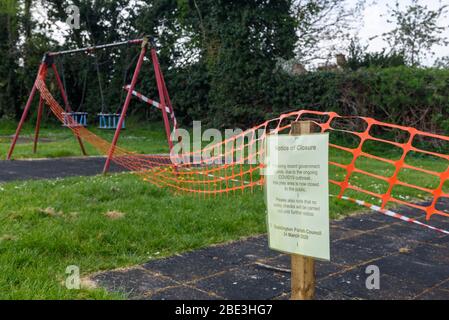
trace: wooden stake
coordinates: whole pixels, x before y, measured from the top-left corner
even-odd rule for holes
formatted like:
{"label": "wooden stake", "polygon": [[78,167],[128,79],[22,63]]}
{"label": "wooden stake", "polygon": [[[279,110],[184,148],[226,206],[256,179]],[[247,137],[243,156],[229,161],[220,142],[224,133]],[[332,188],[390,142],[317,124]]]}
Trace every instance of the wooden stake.
{"label": "wooden stake", "polygon": [[[315,290],[315,263],[313,258],[307,257],[301,255],[291,254],[291,300],[311,300],[314,298]],[[298,135],[309,134],[316,130],[318,126],[311,121],[300,121],[298,122],[292,122],[290,134],[293,135]]]}

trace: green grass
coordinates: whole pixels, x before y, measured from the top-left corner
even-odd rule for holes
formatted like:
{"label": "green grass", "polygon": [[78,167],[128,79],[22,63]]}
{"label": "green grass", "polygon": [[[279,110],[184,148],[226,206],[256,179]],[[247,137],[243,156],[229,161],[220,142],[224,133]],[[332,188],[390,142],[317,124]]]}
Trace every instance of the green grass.
{"label": "green grass", "polygon": [[[214,243],[218,243],[244,236],[264,232],[264,206],[262,192],[231,197],[212,198],[200,201],[192,195],[177,196],[144,182],[129,173],[105,177],[73,178],[64,180],[11,183],[1,185],[0,222],[0,280],[0,299],[37,298],[107,298],[111,296],[102,291],[68,291],[61,285],[67,265],[78,265],[84,273],[141,263],[152,258],[164,256]],[[103,215],[110,210],[126,213],[122,219],[112,220]]]}
{"label": "green grass", "polygon": [[[97,299],[120,298],[101,290],[68,290],[63,285],[66,267],[70,265],[79,265],[82,274],[87,275],[93,272],[142,263],[149,260],[205,246],[214,243],[220,243],[246,236],[266,232],[263,193],[260,189],[250,193],[199,199],[191,195],[175,195],[168,191],[143,182],[140,178],[131,174],[61,179],[50,181],[33,181],[10,183],[0,185],[0,286],[0,299]],[[331,202],[331,211],[335,217],[357,209],[354,205],[347,203],[338,203],[334,198]],[[124,218],[112,220],[103,214],[112,210],[124,213]]]}
{"label": "green grass", "polygon": [[[65,157],[82,156],[80,146],[70,130],[57,124],[44,124],[40,132],[40,137],[43,141],[39,142],[36,155],[32,152],[33,148],[34,130],[33,121],[26,123],[21,133],[20,137],[26,138],[26,141],[19,141],[15,148],[12,158],[15,159],[38,158],[50,158]],[[168,145],[166,141],[164,128],[162,123],[152,123],[138,122],[131,118],[127,122],[127,127],[121,134],[118,145],[130,150],[140,153],[168,153]],[[10,136],[14,134],[17,124],[10,121],[0,120],[0,160],[5,159],[10,146],[11,140]],[[112,141],[114,130],[102,130],[95,127],[89,127],[88,129],[108,141]],[[85,144],[88,155],[99,155],[97,151],[92,146]]]}

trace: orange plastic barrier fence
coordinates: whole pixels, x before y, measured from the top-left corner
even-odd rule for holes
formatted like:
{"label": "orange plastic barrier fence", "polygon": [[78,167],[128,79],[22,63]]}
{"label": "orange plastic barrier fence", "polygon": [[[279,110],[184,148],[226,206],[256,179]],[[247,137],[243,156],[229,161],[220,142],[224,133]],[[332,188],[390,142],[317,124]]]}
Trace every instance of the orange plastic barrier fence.
{"label": "orange plastic barrier fence", "polygon": [[[449,199],[449,155],[443,152],[445,146],[449,146],[449,137],[425,132],[409,127],[401,126],[378,121],[368,117],[344,117],[332,112],[323,112],[300,110],[282,115],[231,137],[222,142],[191,152],[181,152],[176,155],[147,155],[134,153],[119,147],[115,149],[113,161],[139,174],[147,181],[162,187],[167,187],[175,191],[194,193],[205,197],[262,188],[264,181],[262,173],[265,137],[269,134],[289,134],[292,121],[313,120],[321,127],[321,132],[330,132],[330,182],[334,187],[336,196],[345,199],[362,199],[376,202],[382,211],[392,204],[404,205],[423,212],[428,220],[433,215],[449,216],[444,209],[444,201]],[[111,144],[70,119],[68,125],[75,135],[90,143],[102,153],[107,154]],[[42,80],[38,80],[36,84],[45,102],[60,121],[64,121],[64,110],[53,97]],[[417,198],[431,201],[426,204],[417,203]]]}

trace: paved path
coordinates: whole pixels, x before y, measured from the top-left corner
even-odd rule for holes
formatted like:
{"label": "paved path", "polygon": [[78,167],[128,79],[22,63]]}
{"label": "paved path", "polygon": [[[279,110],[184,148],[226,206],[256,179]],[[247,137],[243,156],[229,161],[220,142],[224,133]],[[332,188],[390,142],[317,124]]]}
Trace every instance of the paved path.
{"label": "paved path", "polygon": [[[449,299],[449,236],[376,213],[376,211],[331,222],[331,262],[317,262],[317,299]],[[288,299],[290,287],[289,256],[268,249],[266,234],[222,245],[213,246],[164,259],[150,261],[142,265],[124,270],[114,270],[93,275],[92,280],[111,291],[120,291],[135,299]],[[0,182],[29,179],[48,179],[71,176],[92,175],[101,173],[105,161],[102,157],[68,158],[63,159],[0,161]],[[364,284],[367,276],[365,272],[367,265],[377,265],[380,270],[380,290],[368,290]],[[449,230],[449,219],[433,215],[431,225]],[[413,218],[419,218],[419,214],[412,209],[395,210]],[[112,165],[112,172],[121,171],[119,167]],[[449,202],[444,206],[449,208]]]}
{"label": "paved path", "polygon": [[[449,236],[372,212],[332,222],[331,229],[331,262],[317,262],[317,280],[316,299],[449,299]],[[288,299],[290,295],[290,256],[273,251],[268,248],[266,234],[226,244],[213,246],[168,258],[150,261],[142,265],[124,270],[117,270],[96,274],[91,279],[101,286],[113,291],[123,292],[133,299]],[[377,265],[380,270],[380,290],[367,290],[365,283],[368,276],[365,272],[368,265]],[[432,224],[449,229],[449,219],[435,217]]]}
{"label": "paved path", "polygon": [[[75,158],[41,159],[37,160],[24,160],[0,161],[0,183],[17,180],[46,179],[62,178],[72,176],[89,176],[103,173],[102,172],[105,161],[105,157],[77,157]],[[125,170],[111,162],[110,172],[119,172]]]}

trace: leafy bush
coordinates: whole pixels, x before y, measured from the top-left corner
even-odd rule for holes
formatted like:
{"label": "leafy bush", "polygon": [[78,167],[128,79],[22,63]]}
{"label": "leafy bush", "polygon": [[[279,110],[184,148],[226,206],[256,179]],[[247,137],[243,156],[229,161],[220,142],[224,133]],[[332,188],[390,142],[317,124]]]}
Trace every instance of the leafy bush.
{"label": "leafy bush", "polygon": [[[388,68],[363,68],[356,71],[311,72],[306,74],[293,76],[280,71],[275,72],[268,66],[258,65],[242,70],[238,77],[230,76],[232,72],[211,75],[203,64],[187,68],[181,72],[167,73],[168,88],[174,105],[178,120],[188,127],[193,120],[201,120],[205,124],[221,128],[226,127],[239,127],[243,129],[275,117],[284,112],[301,109],[307,109],[323,111],[333,111],[343,115],[357,115],[373,117],[382,121],[415,127],[425,131],[449,133],[449,70],[412,68],[403,66]],[[222,72],[217,68],[214,72]]]}
{"label": "leafy bush", "polygon": [[391,68],[378,69],[374,68],[345,73],[339,86],[340,102],[339,112],[343,114],[356,114],[373,117],[388,122],[411,126],[424,130],[443,133],[449,129],[447,118],[449,111],[449,70],[412,68],[403,66]]}
{"label": "leafy bush", "polygon": [[389,68],[370,68],[354,71],[318,72],[295,76],[290,76],[283,74],[272,78],[275,83],[270,96],[273,108],[271,113],[266,113],[265,118],[269,118],[287,110],[308,109],[324,111],[333,111],[343,115],[356,115],[372,117],[387,122],[410,126],[426,131],[437,132],[449,134],[449,69],[425,69],[400,66]]}

